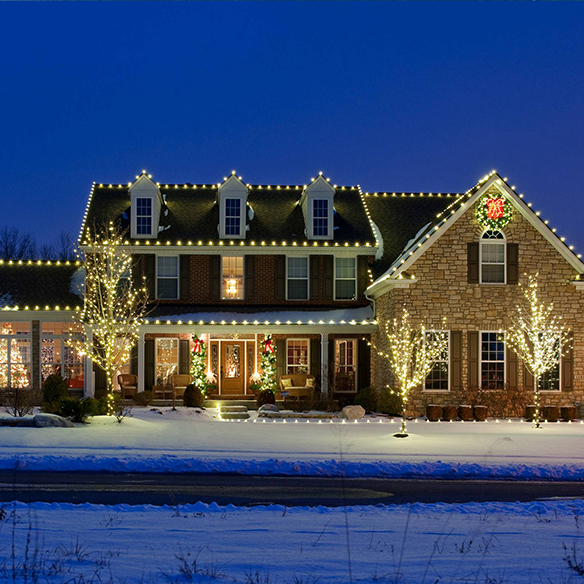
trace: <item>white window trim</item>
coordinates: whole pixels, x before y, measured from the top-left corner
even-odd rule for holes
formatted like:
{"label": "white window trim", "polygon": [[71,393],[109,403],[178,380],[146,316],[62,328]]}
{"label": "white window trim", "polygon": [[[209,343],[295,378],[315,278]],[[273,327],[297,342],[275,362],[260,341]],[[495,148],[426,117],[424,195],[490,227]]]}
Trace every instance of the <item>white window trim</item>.
{"label": "white window trim", "polygon": [[[506,333],[504,332],[492,330],[479,330],[479,345],[478,349],[479,353],[479,369],[478,373],[479,377],[477,381],[478,383],[478,387],[482,389],[482,366],[483,362],[487,363],[496,362],[494,361],[483,361],[482,356],[482,333],[494,333],[498,335],[503,334],[503,358],[503,387],[505,387],[507,380],[507,350]],[[487,388],[486,391],[490,391]]]}
{"label": "white window trim", "polygon": [[[221,300],[226,301],[240,301],[245,300],[245,261],[245,255],[237,254],[227,254],[225,255],[221,255],[220,270],[220,290]],[[239,257],[243,258],[242,265],[242,298],[228,298],[224,297],[223,290],[223,259],[230,257]]]}
{"label": "white window trim", "polygon": [[[180,299],[180,256],[172,254],[161,254],[160,256],[156,253],[156,299],[163,300],[176,300]],[[158,273],[158,269],[159,257],[176,257],[177,261],[177,277],[159,277]],[[158,279],[164,279],[168,280],[175,279],[177,280],[177,294],[176,298],[160,298],[158,290]]]}
{"label": "white window trim", "polygon": [[[286,339],[286,374],[289,375],[295,374],[287,372],[290,366],[288,359],[288,349],[289,341],[306,341],[307,345],[307,367],[308,371],[307,374],[310,374],[310,339],[305,337],[299,338],[294,337]],[[291,366],[294,367],[294,365]]]}
{"label": "white window trim", "polygon": [[[61,365],[61,378],[66,379],[63,365],[65,364],[63,360],[65,349],[67,339],[71,336],[78,338],[83,338],[83,333],[74,333],[71,335],[68,333],[59,334],[55,333],[42,333],[42,323],[40,323],[40,333],[39,337],[40,341],[39,347],[41,351],[39,361],[39,377],[42,385],[42,369],[43,365],[42,354],[42,344],[43,340],[60,340],[61,344],[61,354],[62,358]],[[82,366],[83,374],[85,375],[84,359],[82,357],[79,362],[74,364]]]}
{"label": "white window trim", "polygon": [[448,389],[444,390],[428,389],[426,387],[426,379],[424,379],[423,387],[423,391],[427,393],[435,393],[442,394],[451,393],[452,382],[451,375],[452,377],[451,356],[451,331],[444,329],[428,329],[425,333],[446,333],[448,341],[447,349],[447,353],[448,379]]}
{"label": "white window trim", "polygon": [[158,354],[159,342],[163,340],[165,341],[170,340],[175,340],[177,343],[177,357],[175,373],[173,374],[178,374],[180,363],[180,337],[156,337],[155,340],[156,341],[155,346],[155,365],[154,369],[155,383],[156,385],[157,375],[156,376],[159,363],[158,360]]}
{"label": "white window trim", "polygon": [[12,366],[11,357],[11,339],[20,339],[29,341],[30,353],[30,358],[31,360],[28,364],[30,374],[29,385],[24,388],[18,388],[21,389],[28,389],[32,388],[33,382],[33,361],[32,326],[32,322],[26,321],[29,325],[29,333],[15,333],[12,335],[0,334],[0,339],[7,339],[7,373],[8,387],[11,387],[11,364]]}
{"label": "white window trim", "polygon": [[341,338],[334,338],[334,350],[333,361],[335,369],[336,367],[336,359],[337,341],[352,341],[354,344],[353,358],[354,360],[355,382],[355,389],[352,391],[341,391],[334,389],[334,393],[337,393],[351,395],[359,393],[359,378],[358,355],[358,339],[351,337],[343,337]]}
{"label": "white window trim", "polygon": [[[312,239],[321,240],[328,240],[333,239],[333,223],[332,219],[333,213],[333,200],[332,196],[315,195],[309,199],[310,232],[311,230]],[[314,203],[318,200],[323,200],[327,201],[327,208],[328,212],[327,223],[327,235],[316,235],[314,232]]]}
{"label": "white window trim", "polygon": [[340,281],[348,281],[352,280],[355,284],[355,294],[353,299],[337,298],[336,286],[337,278],[337,260],[339,257],[335,256],[334,261],[334,279],[333,283],[334,289],[334,300],[337,301],[353,302],[357,300],[358,291],[357,288],[357,257],[351,256],[349,257],[354,260],[355,265],[354,278],[339,278]]}
{"label": "white window trim", "polygon": [[[561,332],[560,335],[560,358],[558,362],[559,369],[558,382],[558,390],[540,390],[539,393],[552,394],[556,395],[562,393],[562,359],[561,346],[562,348],[561,339]],[[534,379],[534,390],[535,388],[535,384],[538,382]]]}
{"label": "white window trim", "polygon": [[[154,216],[156,207],[155,201],[153,196],[136,194],[132,201],[131,208],[131,214],[132,238],[138,239],[155,237],[153,232],[154,228],[155,220]],[[137,199],[150,199],[151,203],[151,221],[150,225],[151,229],[149,234],[138,234],[137,229]]]}
{"label": "white window trim", "polygon": [[[491,230],[489,229],[482,232],[479,242],[479,282],[481,285],[492,286],[502,286],[507,284],[507,239],[502,230]],[[495,244],[503,244],[504,256],[503,268],[504,282],[483,282],[483,262],[482,258],[483,252],[483,245],[492,245]],[[503,235],[503,239],[491,239],[493,240],[483,239],[484,234],[488,231],[497,231]],[[502,265],[498,264],[490,263],[486,265]]]}
{"label": "white window trim", "polygon": [[[246,223],[245,218],[247,206],[247,195],[226,193],[220,197],[220,239],[245,239],[246,235]],[[240,202],[240,226],[239,235],[226,234],[226,199],[238,199]]]}
{"label": "white window trim", "polygon": [[[286,255],[286,300],[290,300],[292,302],[305,301],[310,299],[310,260],[309,256],[292,256]],[[297,259],[306,259],[307,263],[307,278],[290,278],[288,274],[288,262],[290,258]],[[300,299],[290,299],[288,296],[288,285],[289,279],[294,280],[306,280],[307,284],[307,293],[306,298]]]}

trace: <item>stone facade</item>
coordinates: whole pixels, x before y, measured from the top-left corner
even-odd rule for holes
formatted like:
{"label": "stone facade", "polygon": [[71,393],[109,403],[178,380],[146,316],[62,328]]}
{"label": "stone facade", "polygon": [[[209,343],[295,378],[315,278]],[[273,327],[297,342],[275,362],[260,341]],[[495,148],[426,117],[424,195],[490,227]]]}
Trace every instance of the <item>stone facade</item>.
{"label": "stone facade", "polygon": [[[430,403],[447,404],[460,404],[463,400],[463,390],[479,383],[469,378],[468,332],[505,330],[510,324],[513,310],[522,295],[521,289],[518,285],[500,284],[468,284],[467,247],[468,242],[479,242],[483,230],[476,220],[474,208],[470,208],[418,258],[408,271],[417,281],[404,288],[396,288],[376,298],[376,310],[380,331],[374,338],[375,345],[382,350],[387,349],[387,340],[382,331],[386,322],[400,312],[403,305],[407,306],[414,322],[425,321],[427,328],[442,329],[442,318],[446,318],[446,330],[462,332],[462,391],[426,392],[420,388],[412,392],[409,401],[412,414],[420,415],[425,413],[425,406]],[[556,314],[561,315],[565,323],[573,332],[573,391],[542,392],[542,403],[550,405],[570,405],[584,402],[584,291],[569,283],[577,275],[576,271],[544,237],[515,209],[512,221],[503,231],[508,243],[516,243],[519,247],[519,273],[521,283],[525,282],[527,275],[539,274],[540,299],[554,303]],[[391,376],[382,359],[372,353],[372,381],[378,389],[392,384]],[[517,370],[517,384],[524,387],[524,370],[520,361]]]}

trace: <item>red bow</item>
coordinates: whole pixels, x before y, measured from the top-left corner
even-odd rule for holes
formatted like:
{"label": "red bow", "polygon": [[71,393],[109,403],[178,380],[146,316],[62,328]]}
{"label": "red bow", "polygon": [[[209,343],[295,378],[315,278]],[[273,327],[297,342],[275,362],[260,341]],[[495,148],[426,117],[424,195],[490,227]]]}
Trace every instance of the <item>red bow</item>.
{"label": "red bow", "polygon": [[196,354],[200,354],[202,351],[202,346],[203,344],[201,340],[197,338],[195,338],[194,340],[193,338],[194,345],[193,352]]}
{"label": "red bow", "polygon": [[264,353],[273,353],[275,352],[272,344],[272,341],[273,340],[269,339],[265,341],[264,349]]}
{"label": "red bow", "polygon": [[499,219],[503,217],[504,213],[504,199],[500,198],[494,199],[490,198],[486,201],[487,209],[487,217],[490,219]]}

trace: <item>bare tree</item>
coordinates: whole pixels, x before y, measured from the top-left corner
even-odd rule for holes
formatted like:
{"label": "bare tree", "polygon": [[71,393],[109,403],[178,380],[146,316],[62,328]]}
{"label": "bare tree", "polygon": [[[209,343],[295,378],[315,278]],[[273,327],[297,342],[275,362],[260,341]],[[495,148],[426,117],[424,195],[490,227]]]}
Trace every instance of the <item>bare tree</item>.
{"label": "bare tree", "polygon": [[32,236],[27,233],[21,233],[18,228],[3,227],[0,231],[0,259],[9,260],[21,260],[36,259],[36,244]]}

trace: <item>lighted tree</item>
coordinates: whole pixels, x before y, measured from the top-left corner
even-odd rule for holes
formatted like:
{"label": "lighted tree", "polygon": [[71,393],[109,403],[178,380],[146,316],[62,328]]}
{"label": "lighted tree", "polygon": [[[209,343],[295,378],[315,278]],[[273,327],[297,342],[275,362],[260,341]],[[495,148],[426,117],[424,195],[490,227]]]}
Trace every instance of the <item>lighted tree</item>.
{"label": "lighted tree", "polygon": [[192,336],[193,343],[193,347],[191,351],[190,375],[196,387],[200,389],[203,394],[205,393],[208,385],[208,373],[206,370],[206,345],[196,334]]}
{"label": "lighted tree", "polygon": [[512,323],[506,334],[507,343],[518,355],[534,378],[534,385],[533,389],[535,406],[533,420],[535,427],[540,428],[541,401],[540,396],[541,387],[544,375],[558,366],[561,357],[569,349],[570,343],[568,336],[568,330],[562,322],[562,317],[554,314],[554,304],[541,301],[538,295],[538,274],[528,277],[527,287],[519,283],[522,291],[522,297],[515,309],[512,319]]}
{"label": "lighted tree", "polygon": [[406,418],[408,396],[411,390],[421,385],[431,371],[434,364],[446,350],[448,346],[448,337],[446,332],[436,331],[428,331],[423,323],[418,326],[412,324],[408,310],[404,307],[400,316],[386,322],[385,327],[385,333],[389,347],[388,351],[382,351],[376,348],[377,353],[386,360],[393,375],[397,386],[395,389],[401,399],[402,413],[401,432],[394,435],[398,437],[407,437]]}
{"label": "lighted tree", "polygon": [[275,392],[277,387],[276,372],[276,349],[271,335],[267,335],[260,344],[261,352],[261,359],[260,366],[261,370],[260,377],[260,385],[263,390],[268,390]]}
{"label": "lighted tree", "polygon": [[132,256],[124,245],[124,232],[111,222],[93,233],[88,232],[83,243],[85,250],[83,265],[85,269],[85,290],[83,307],[74,313],[74,321],[91,334],[80,338],[70,337],[66,342],[81,355],[85,355],[101,369],[105,372],[107,380],[107,415],[114,415],[114,374],[129,361],[131,348],[137,343],[139,332],[139,327],[146,312],[146,306],[148,298],[146,288],[131,280]]}

